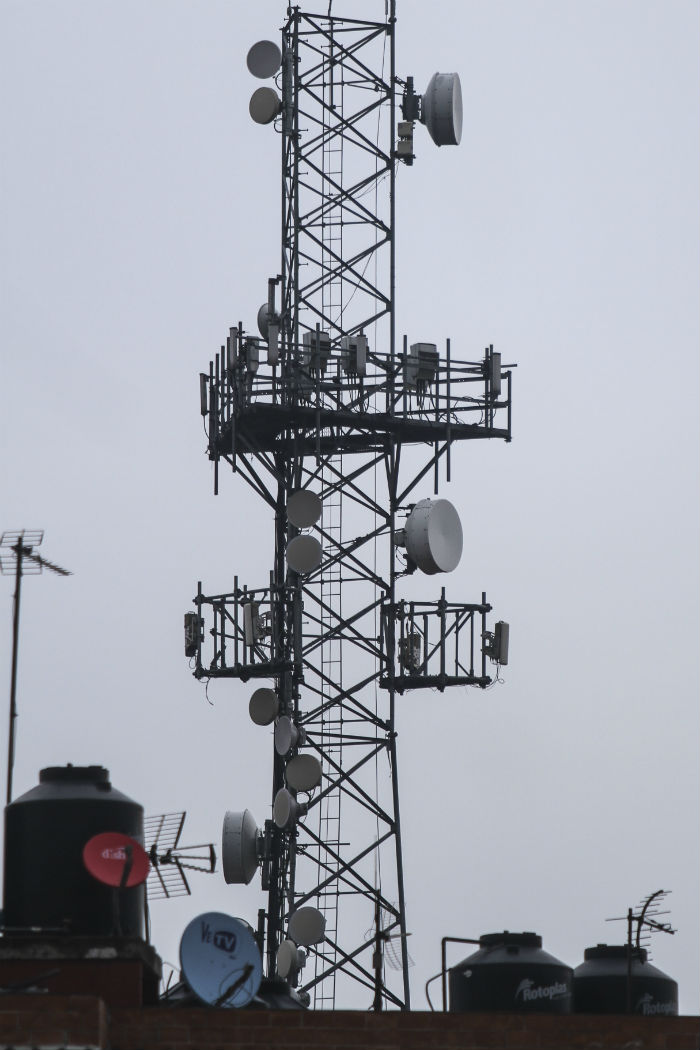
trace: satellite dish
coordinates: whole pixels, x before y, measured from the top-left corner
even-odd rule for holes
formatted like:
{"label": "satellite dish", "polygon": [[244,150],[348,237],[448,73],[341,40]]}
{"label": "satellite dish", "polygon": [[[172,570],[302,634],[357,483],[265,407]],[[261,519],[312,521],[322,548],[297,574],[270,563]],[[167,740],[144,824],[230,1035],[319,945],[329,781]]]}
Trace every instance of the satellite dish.
{"label": "satellite dish", "polygon": [[273,819],[275,824],[282,829],[290,829],[302,815],[306,813],[307,807],[298,803],[287,789],[281,788],[275,796],[273,807]]}
{"label": "satellite dish", "polygon": [[[267,300],[259,309],[257,316],[257,323],[260,334],[264,340],[268,340],[269,328],[268,328],[271,317]],[[272,319],[274,319],[274,315],[272,315]]]}
{"label": "satellite dish", "polygon": [[288,716],[281,716],[275,725],[274,736],[275,749],[280,756],[284,756],[294,747],[299,743],[303,744],[306,738],[304,730],[296,725]]}
{"label": "satellite dish", "polygon": [[460,79],[458,73],[434,73],[422,98],[421,115],[420,119],[425,124],[432,139],[438,146],[459,144],[461,140],[463,115]]}
{"label": "satellite dish", "polygon": [[289,496],[287,504],[287,513],[289,521],[297,528],[306,528],[315,525],[321,517],[322,509],[322,503],[320,497],[315,493],[307,489],[301,489],[294,492]]}
{"label": "satellite dish", "polygon": [[254,691],[249,702],[249,712],[251,720],[256,724],[262,726],[266,726],[272,724],[277,716],[279,709],[279,701],[276,693],[272,688],[261,687]]}
{"label": "satellite dish", "polygon": [[198,916],[190,922],[183,933],[180,943],[180,960],[183,977],[194,994],[203,1002],[216,1007],[238,1008],[246,1006],[257,993],[262,979],[262,962],[259,950],[249,927],[238,919],[219,912],[209,912]]}
{"label": "satellite dish", "polygon": [[320,542],[314,537],[309,535],[300,535],[293,538],[287,546],[286,552],[288,565],[295,571],[302,574],[308,574],[320,566],[322,559],[322,550]]}
{"label": "satellite dish", "polygon": [[224,818],[222,836],[222,862],[224,877],[227,884],[249,884],[257,870],[258,862],[258,841],[260,833],[253,814],[247,809],[242,812],[228,811]]}
{"label": "satellite dish", "polygon": [[290,940],[283,940],[278,950],[276,960],[276,969],[279,976],[285,979],[290,976],[295,976],[304,965],[306,961],[306,954],[301,950]]}
{"label": "satellite dish", "polygon": [[280,112],[282,107],[281,101],[277,93],[274,89],[267,87],[261,87],[256,90],[251,97],[249,104],[249,109],[250,115],[255,122],[264,125],[271,123]]}
{"label": "satellite dish", "polygon": [[405,546],[410,559],[425,573],[431,575],[436,573],[453,571],[459,563],[463,547],[463,537],[461,523],[457,511],[449,501],[424,499],[417,503],[407,518],[405,526]]}
{"label": "satellite dish", "polygon": [[313,790],[320,784],[322,777],[322,769],[320,761],[312,754],[297,754],[287,764],[285,770],[285,776],[287,783],[293,790],[309,792]]}
{"label": "satellite dish", "polygon": [[281,66],[282,55],[278,46],[273,41],[263,40],[253,45],[248,52],[246,61],[249,72],[260,79],[266,79],[274,76]]}
{"label": "satellite dish", "polygon": [[[82,856],[85,868],[98,881],[108,886],[119,888],[128,888],[137,886],[145,882],[150,870],[150,863],[148,855],[140,844],[134,839],[120,832],[103,832],[92,837],[84,846]],[[122,886],[122,880],[128,867],[129,869],[126,880]]]}
{"label": "satellite dish", "polygon": [[314,907],[306,906],[296,910],[289,919],[288,928],[288,935],[297,944],[308,946],[320,943],[325,939],[326,920],[324,914]]}

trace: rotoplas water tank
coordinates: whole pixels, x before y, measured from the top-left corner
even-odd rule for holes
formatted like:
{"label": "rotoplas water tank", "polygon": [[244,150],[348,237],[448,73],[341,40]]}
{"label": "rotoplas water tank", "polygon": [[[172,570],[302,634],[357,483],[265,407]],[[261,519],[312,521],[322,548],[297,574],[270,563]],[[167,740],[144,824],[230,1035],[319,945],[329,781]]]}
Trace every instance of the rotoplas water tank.
{"label": "rotoplas water tank", "polygon": [[514,933],[505,932],[483,935],[479,940],[479,950],[449,970],[449,1011],[488,1011],[554,1013],[570,1013],[572,1009],[572,993],[573,973],[572,969],[542,949],[542,938],[533,932]]}
{"label": "rotoplas water tank", "polygon": [[82,853],[85,844],[96,834],[108,831],[122,832],[143,844],[143,808],[111,786],[108,770],[100,766],[68,766],[42,769],[39,785],[13,801],[5,810],[4,893],[4,922],[6,929],[28,930],[32,928],[78,935],[112,936],[115,932],[115,893],[118,893],[119,934],[126,937],[142,937],[145,886],[116,891],[96,881],[83,866]]}
{"label": "rotoplas water tank", "polygon": [[631,947],[629,972],[630,984],[630,993],[628,998],[628,945],[600,945],[585,949],[583,963],[574,970],[574,993],[575,1013],[626,1014],[629,1005],[630,1012],[647,1016],[678,1015],[678,987],[675,981],[648,962],[647,951],[642,948]]}

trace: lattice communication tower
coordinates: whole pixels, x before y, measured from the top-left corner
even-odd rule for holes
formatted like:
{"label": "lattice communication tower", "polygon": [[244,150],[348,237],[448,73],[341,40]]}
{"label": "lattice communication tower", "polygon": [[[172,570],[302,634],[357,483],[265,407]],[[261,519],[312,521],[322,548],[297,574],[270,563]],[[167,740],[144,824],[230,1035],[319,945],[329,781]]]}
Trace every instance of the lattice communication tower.
{"label": "lattice communication tower", "polygon": [[250,716],[259,725],[274,726],[271,817],[259,828],[249,810],[228,812],[224,823],[223,864],[226,881],[247,883],[260,872],[268,906],[259,916],[258,936],[268,976],[281,974],[315,1007],[332,1007],[350,983],[365,989],[373,1009],[410,1007],[397,759],[396,697],[410,689],[490,685],[489,662],[507,663],[508,624],[486,625],[491,608],[483,593],[470,603],[448,600],[443,586],[429,600],[417,602],[402,594],[405,578],[415,571],[436,576],[457,566],[463,542],[456,508],[437,496],[440,481],[449,481],[452,446],[467,439],[510,438],[511,372],[491,346],[479,361],[458,360],[451,346],[396,340],[394,309],[395,259],[395,182],[398,163],[412,164],[414,123],[423,122],[437,145],[458,144],[461,134],[461,95],[457,74],[435,74],[422,97],[395,72],[395,3],[391,0],[383,22],[308,13],[289,7],[280,44],[262,40],[248,52],[249,71],[270,83],[254,91],[249,108],[254,121],[272,124],[282,139],[282,272],[268,281],[267,299],[258,313],[259,336],[235,325],[199,382],[216,492],[223,463],[261,499],[274,523],[274,562],[268,578],[252,582],[235,575],[233,591],[209,595],[198,586],[194,612],[185,614],[185,645],[197,679],[232,678],[251,683]]}

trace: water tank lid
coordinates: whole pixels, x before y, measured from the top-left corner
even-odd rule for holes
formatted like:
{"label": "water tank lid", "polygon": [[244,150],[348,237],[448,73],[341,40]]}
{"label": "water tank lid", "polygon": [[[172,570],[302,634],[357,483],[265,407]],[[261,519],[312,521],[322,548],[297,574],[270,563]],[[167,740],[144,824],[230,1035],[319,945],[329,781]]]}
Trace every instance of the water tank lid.
{"label": "water tank lid", "polygon": [[482,935],[479,939],[479,945],[481,948],[501,946],[514,946],[536,948],[542,948],[542,937],[533,932],[513,933],[509,931],[504,931],[500,933],[494,933]]}
{"label": "water tank lid", "polygon": [[87,782],[110,787],[109,772],[105,767],[95,765],[89,766],[74,766],[70,763],[65,766],[43,768],[40,772],[40,782]]}
{"label": "water tank lid", "polygon": [[[613,945],[599,944],[596,946],[585,949],[584,954],[584,960],[587,961],[595,959],[626,959],[628,950],[626,945]],[[647,950],[643,948],[632,947],[632,958],[643,963],[647,961]]]}

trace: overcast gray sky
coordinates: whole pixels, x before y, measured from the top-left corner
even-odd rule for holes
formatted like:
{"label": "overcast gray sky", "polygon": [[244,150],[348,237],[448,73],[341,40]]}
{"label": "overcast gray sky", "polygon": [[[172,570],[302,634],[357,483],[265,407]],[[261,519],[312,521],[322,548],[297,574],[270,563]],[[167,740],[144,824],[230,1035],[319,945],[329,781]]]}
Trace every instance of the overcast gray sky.
{"label": "overcast gray sky", "polygon": [[[466,552],[448,587],[467,602],[483,590],[511,628],[511,662],[498,689],[408,696],[399,715],[399,766],[414,1007],[425,1008],[423,984],[439,967],[440,938],[506,929],[539,931],[548,950],[575,967],[587,946],[625,936],[604,922],[658,887],[668,888],[676,937],[655,937],[654,962],[679,981],[682,1013],[698,1012],[698,6],[690,0],[438,0],[430,6],[399,3],[397,71],[424,86],[433,72],[459,70],[466,107],[460,149],[438,149],[417,133],[417,164],[399,171],[397,329],[419,340],[457,340],[475,360],[488,342],[517,364],[512,445],[469,443],[455,454],[451,497],[462,514]],[[250,807],[260,823],[269,815],[271,743],[247,718],[248,687],[219,681],[205,691],[191,676],[182,649],[182,618],[201,579],[210,592],[224,589],[242,569],[263,580],[271,565],[272,523],[243,484],[226,475],[215,499],[198,406],[198,374],[239,318],[251,329],[279,257],[279,144],[273,130],[251,124],[245,53],[257,39],[275,36],[286,12],[283,3],[2,0],[0,54],[2,168],[2,529],[45,528],[44,553],[76,575],[27,579],[22,613],[16,794],[32,787],[43,765],[104,763],[117,786],[153,813],[186,808],[188,841],[218,840],[224,810]],[[264,900],[257,880],[249,887],[226,887],[220,875],[195,881],[191,899],[154,904],[154,941],[164,958],[175,963],[180,932],[195,913],[216,908],[253,920]],[[3,581],[0,684],[9,687],[12,579]],[[380,19],[384,4],[366,5]]]}

